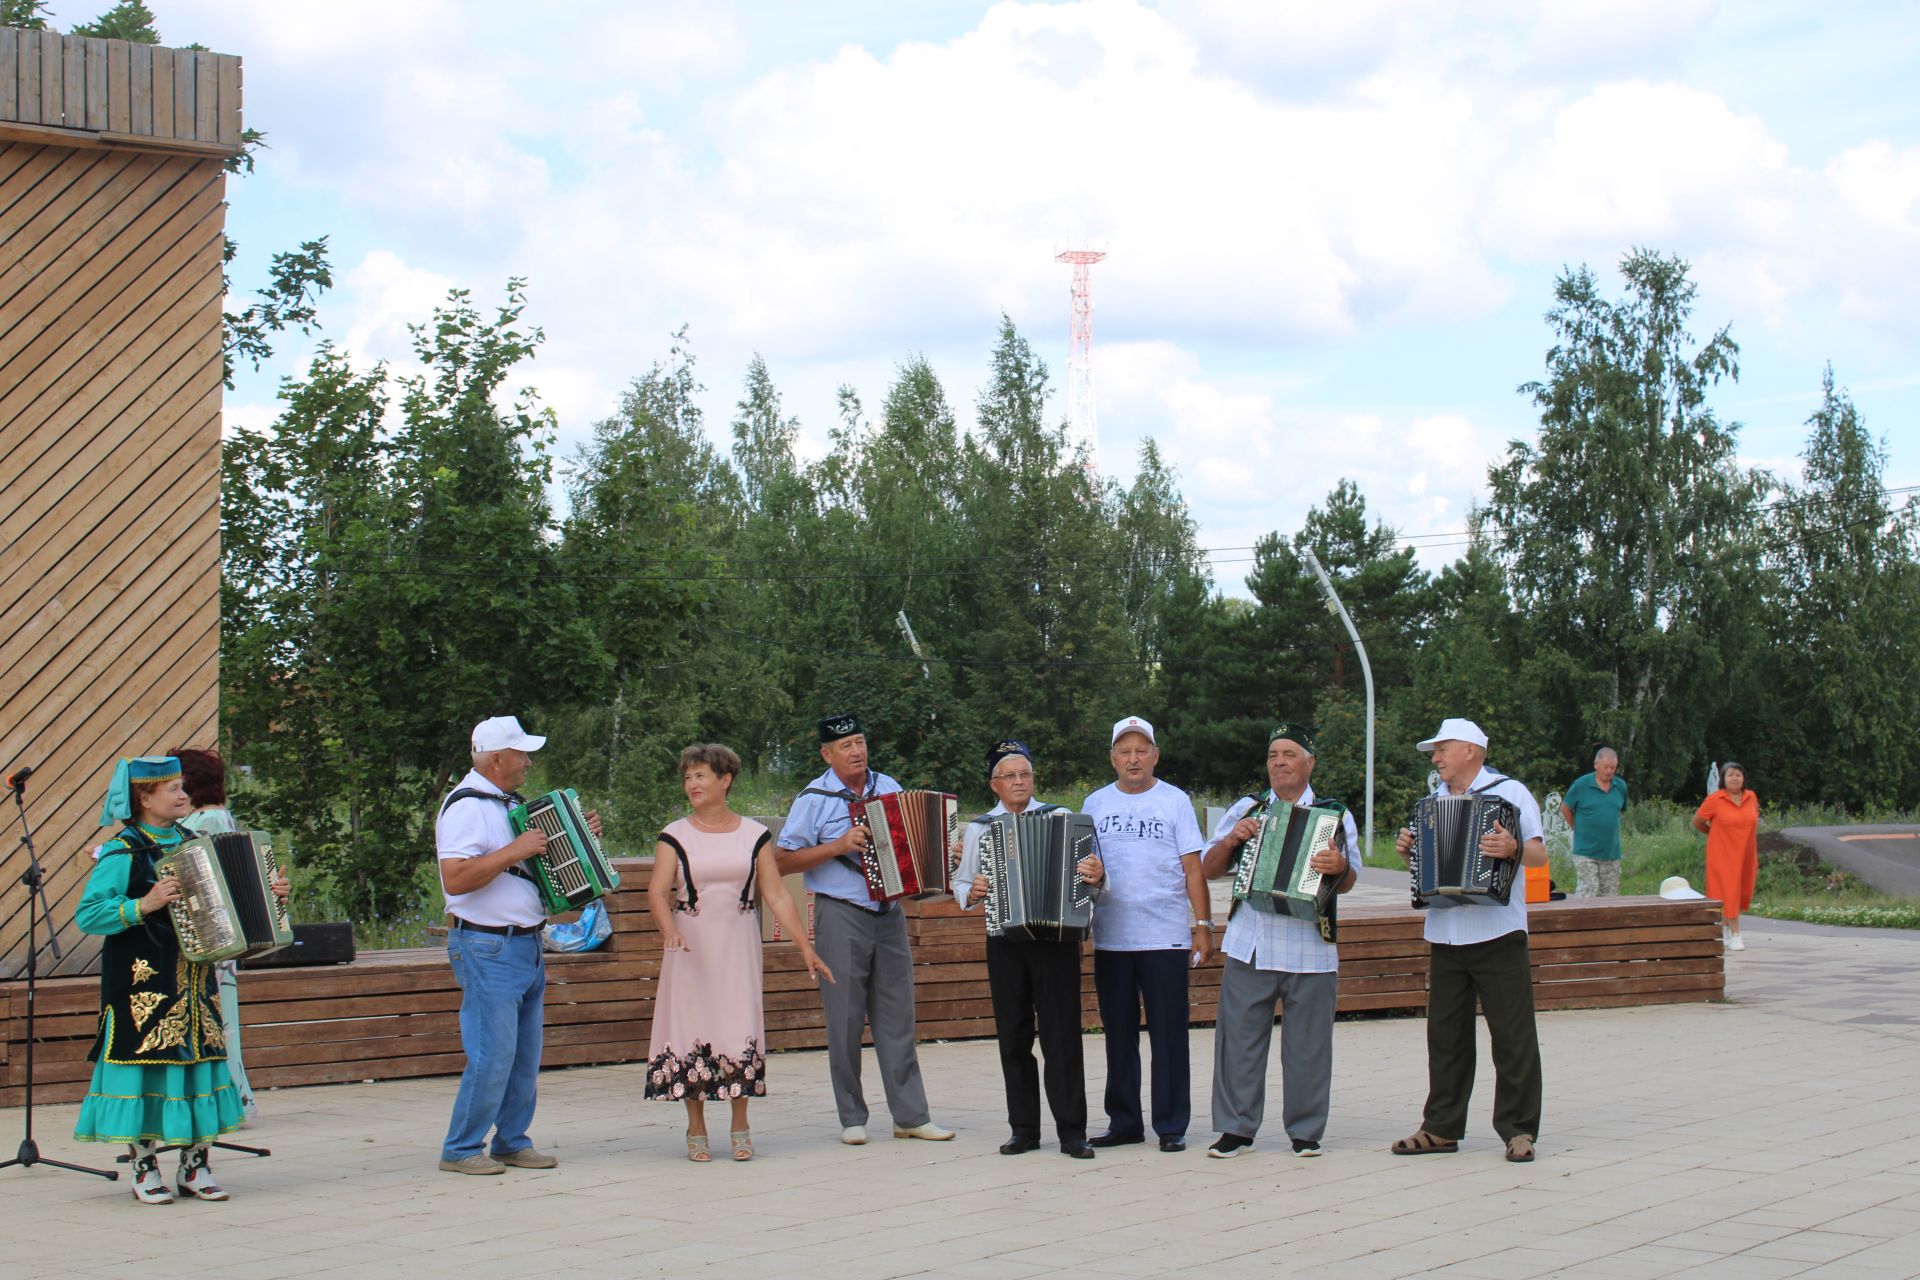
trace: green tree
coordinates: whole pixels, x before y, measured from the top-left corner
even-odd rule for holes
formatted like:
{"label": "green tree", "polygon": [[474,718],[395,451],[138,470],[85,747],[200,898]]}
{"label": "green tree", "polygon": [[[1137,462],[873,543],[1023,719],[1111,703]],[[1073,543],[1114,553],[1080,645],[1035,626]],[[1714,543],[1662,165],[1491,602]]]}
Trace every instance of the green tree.
{"label": "green tree", "polygon": [[706,680],[726,674],[709,629],[721,613],[727,548],[737,524],[740,496],[738,478],[705,436],[695,358],[684,326],[673,337],[668,359],[631,383],[614,415],[597,424],[570,471],[571,513],[565,523],[561,559],[570,580],[578,586],[584,614],[610,664],[605,679],[591,686],[593,696],[566,712],[545,766],[553,778],[600,797],[609,840],[622,851],[650,852],[651,838],[680,799],[673,762],[686,744],[710,735]]}
{"label": "green tree", "polygon": [[135,43],[158,45],[163,41],[154,26],[155,14],[140,0],[120,0],[115,5],[95,20],[75,26],[69,35],[123,40]]}
{"label": "green tree", "polygon": [[[275,826],[292,832],[298,857],[363,914],[412,904],[432,860],[431,826],[438,798],[466,766],[468,728],[482,717],[577,701],[604,665],[592,632],[581,623],[571,588],[556,571],[546,499],[552,419],[523,391],[504,409],[499,403],[506,378],[537,349],[541,334],[518,328],[525,297],[515,280],[504,307],[485,318],[461,290],[413,333],[420,373],[391,384],[384,366],[357,373],[344,353],[324,344],[304,379],[283,386],[284,413],[267,431],[234,431],[224,451],[223,530],[226,552],[223,720],[238,761],[252,765],[264,789],[257,806]],[[398,426],[387,428],[394,388],[399,391]]]}
{"label": "green tree", "polygon": [[1737,378],[1737,346],[1724,327],[1696,348],[1688,328],[1697,290],[1682,259],[1637,249],[1620,264],[1627,294],[1609,300],[1588,268],[1561,275],[1548,319],[1555,336],[1542,380],[1523,385],[1542,413],[1536,442],[1514,441],[1490,473],[1491,501],[1484,515],[1518,611],[1531,618],[1538,649],[1563,652],[1574,670],[1602,677],[1602,692],[1595,702],[1555,702],[1541,712],[1566,727],[1568,745],[1600,739],[1617,745],[1627,772],[1651,792],[1673,792],[1690,780],[1705,751],[1705,725],[1726,693],[1723,637],[1753,600],[1734,586],[1756,563],[1753,512],[1768,478],[1736,465],[1737,425],[1721,423],[1707,400],[1719,380]]}
{"label": "green tree", "polygon": [[32,30],[48,30],[48,15],[50,11],[47,0],[0,0],[0,26],[13,27]]}
{"label": "green tree", "polygon": [[1883,492],[1887,445],[1870,434],[1847,393],[1836,386],[1830,366],[1823,377],[1821,405],[1809,420],[1802,485],[1789,489],[1768,520],[1771,575],[1758,584],[1770,597],[1764,616],[1769,622],[1761,700],[1742,698],[1726,715],[1716,753],[1753,761],[1759,777],[1777,794],[1861,809],[1920,803],[1920,752],[1911,729],[1920,719],[1920,647],[1913,640],[1913,623],[1920,613],[1920,509],[1911,499],[1897,506]]}

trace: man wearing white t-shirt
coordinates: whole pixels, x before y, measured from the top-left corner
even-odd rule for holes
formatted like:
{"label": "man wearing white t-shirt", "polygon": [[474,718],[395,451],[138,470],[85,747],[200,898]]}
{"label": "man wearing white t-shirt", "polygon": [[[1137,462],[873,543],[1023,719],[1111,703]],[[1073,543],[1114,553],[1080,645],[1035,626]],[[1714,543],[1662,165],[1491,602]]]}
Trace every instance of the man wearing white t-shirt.
{"label": "man wearing white t-shirt", "polygon": [[[527,1132],[533,1116],[543,1040],[544,967],[540,935],[547,917],[538,890],[522,862],[544,851],[546,838],[535,828],[515,836],[507,814],[531,768],[531,753],[543,747],[546,738],[526,734],[516,717],[504,716],[481,721],[471,735],[472,769],[442,803],[436,825],[436,845],[449,925],[447,953],[462,994],[459,1023],[466,1060],[439,1168],[463,1174],[501,1174],[508,1168],[553,1168],[558,1160],[534,1149]],[[588,814],[589,824],[598,835],[598,815]]]}
{"label": "man wearing white t-shirt", "polygon": [[1188,968],[1205,962],[1213,952],[1209,898],[1199,859],[1205,844],[1186,793],[1153,777],[1159,754],[1152,724],[1131,715],[1113,725],[1110,756],[1117,780],[1086,798],[1082,811],[1093,817],[1108,887],[1094,911],[1095,983],[1106,1042],[1108,1131],[1089,1140],[1093,1147],[1109,1147],[1145,1141],[1140,1092],[1139,1028],[1143,1006],[1151,1048],[1151,1122],[1163,1152],[1181,1152],[1190,1115]]}
{"label": "man wearing white t-shirt", "polygon": [[[1496,1074],[1493,1120],[1510,1162],[1532,1161],[1541,1118],[1543,1085],[1534,1009],[1523,876],[1518,876],[1507,905],[1464,905],[1428,911],[1423,932],[1431,947],[1427,1028],[1430,1086],[1421,1129],[1391,1145],[1396,1156],[1455,1152],[1464,1133],[1476,1066],[1475,1005],[1481,1005],[1488,1025]],[[1440,780],[1435,794],[1499,796],[1517,807],[1520,831],[1516,834],[1496,826],[1481,840],[1481,853],[1496,860],[1519,856],[1524,867],[1548,864],[1539,806],[1524,784],[1486,767],[1488,736],[1472,721],[1451,717],[1417,749],[1429,755]],[[1396,839],[1396,849],[1405,860],[1413,849],[1413,832],[1403,828]]]}

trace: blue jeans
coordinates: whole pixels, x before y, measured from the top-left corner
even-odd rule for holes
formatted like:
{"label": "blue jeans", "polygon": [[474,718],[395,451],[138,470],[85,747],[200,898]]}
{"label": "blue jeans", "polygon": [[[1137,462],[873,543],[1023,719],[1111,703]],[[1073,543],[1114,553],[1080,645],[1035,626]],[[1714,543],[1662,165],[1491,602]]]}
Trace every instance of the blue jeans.
{"label": "blue jeans", "polygon": [[537,1076],[543,1045],[544,962],[538,933],[510,937],[452,928],[448,935],[448,952],[455,978],[463,992],[460,1017],[462,1044],[467,1057],[443,1150],[444,1159],[460,1160],[483,1152],[490,1129],[494,1132],[492,1153],[502,1156],[532,1146],[527,1133],[535,1109]]}

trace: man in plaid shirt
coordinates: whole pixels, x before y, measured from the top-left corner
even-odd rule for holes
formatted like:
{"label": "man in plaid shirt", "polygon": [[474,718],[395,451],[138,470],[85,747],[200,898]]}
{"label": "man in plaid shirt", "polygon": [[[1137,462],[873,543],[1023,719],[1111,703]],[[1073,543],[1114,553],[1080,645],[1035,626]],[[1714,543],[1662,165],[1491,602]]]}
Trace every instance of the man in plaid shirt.
{"label": "man in plaid shirt", "polygon": [[[1255,910],[1236,903],[1221,947],[1225,957],[1216,1027],[1212,1098],[1213,1126],[1222,1136],[1207,1149],[1209,1157],[1232,1158],[1250,1150],[1263,1118],[1268,1058],[1277,1004],[1285,1008],[1281,1042],[1284,1123],[1296,1156],[1318,1156],[1329,1114],[1333,1029],[1338,977],[1337,949],[1314,922]],[[1244,796],[1221,817],[1203,859],[1202,871],[1210,880],[1231,874],[1244,845],[1258,833],[1258,819],[1247,815],[1258,804],[1279,801],[1306,806],[1317,801],[1310,782],[1315,762],[1314,740],[1308,728],[1285,722],[1270,733],[1266,763],[1271,789],[1266,796]],[[1342,841],[1313,852],[1310,865],[1324,876],[1335,877],[1339,894],[1352,889],[1360,860],[1358,832],[1350,812],[1342,816]]]}

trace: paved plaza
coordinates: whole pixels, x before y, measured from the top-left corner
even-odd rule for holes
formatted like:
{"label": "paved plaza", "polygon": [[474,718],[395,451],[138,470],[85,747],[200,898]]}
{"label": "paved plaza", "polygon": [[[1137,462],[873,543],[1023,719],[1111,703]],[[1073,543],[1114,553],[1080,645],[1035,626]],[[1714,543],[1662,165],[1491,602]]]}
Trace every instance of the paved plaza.
{"label": "paved plaza", "polygon": [[[1293,1159],[1277,1126],[1277,1059],[1270,1128],[1250,1157],[1206,1159],[1211,1032],[1193,1035],[1194,1125],[1184,1155],[1136,1145],[1074,1162],[1050,1149],[1003,1158],[1004,1110],[995,1050],[989,1042],[927,1044],[920,1053],[937,1119],[961,1130],[952,1144],[891,1140],[882,1109],[864,1149],[838,1144],[822,1053],[779,1054],[770,1064],[773,1097],[754,1105],[755,1162],[693,1166],[682,1158],[680,1107],[642,1102],[638,1067],[565,1070],[544,1075],[535,1140],[562,1160],[558,1170],[469,1179],[433,1168],[454,1085],[449,1079],[274,1091],[262,1097],[263,1120],[238,1137],[273,1147],[271,1160],[217,1159],[232,1203],[140,1207],[117,1185],[49,1169],[0,1172],[0,1275],[25,1276],[201,1276],[612,1277],[651,1274],[776,1277],[1039,1276],[1074,1270],[1105,1275],[1571,1277],[1914,1277],[1920,1265],[1920,935],[1749,923],[1750,949],[1729,957],[1728,1003],[1542,1014],[1548,1100],[1538,1162],[1507,1165],[1489,1124],[1486,1060],[1470,1138],[1459,1155],[1393,1158],[1386,1145],[1416,1127],[1425,1079],[1422,1021],[1406,1017],[1343,1021],[1337,1031],[1333,1121],[1323,1159]],[[49,1157],[87,1161],[112,1154],[69,1141],[75,1106],[42,1108],[39,1131]],[[1087,1041],[1096,1127],[1103,1070],[1099,1038]],[[13,1142],[19,1111],[0,1112],[0,1141]]]}

